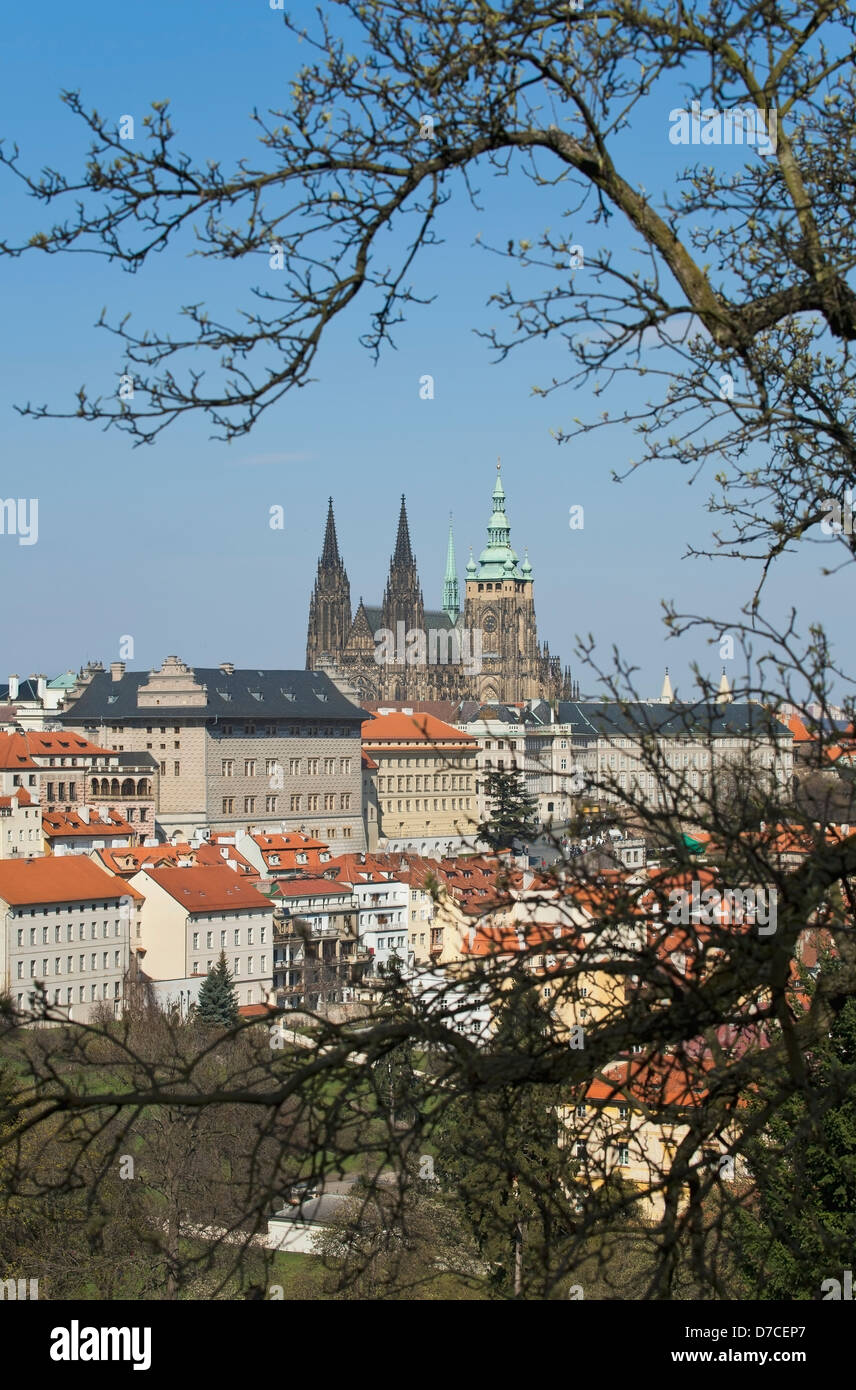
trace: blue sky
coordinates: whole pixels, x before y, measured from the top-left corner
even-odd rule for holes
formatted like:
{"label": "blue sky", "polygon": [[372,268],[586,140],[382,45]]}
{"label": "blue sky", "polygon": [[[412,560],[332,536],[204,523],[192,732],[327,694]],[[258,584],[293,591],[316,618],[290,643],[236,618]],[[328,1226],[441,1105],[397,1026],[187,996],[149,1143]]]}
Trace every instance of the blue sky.
{"label": "blue sky", "polygon": [[[111,337],[93,326],[103,305],[114,319],[131,309],[135,327],[175,325],[178,306],[201,297],[231,320],[263,277],[258,265],[219,266],[186,259],[185,248],[157,257],[135,278],[93,256],[0,259],[0,424],[3,442],[0,496],[39,498],[39,541],[31,547],[0,535],[0,571],[6,620],[0,676],[74,668],[87,658],[117,659],[122,636],[135,639],[134,667],[150,667],[172,651],[200,665],[303,666],[308,603],[330,492],[353,597],[379,601],[394,540],[400,493],[405,492],[426,603],[440,605],[449,510],[454,512],[460,579],[469,549],[483,546],[497,455],[501,455],[514,547],[530,547],[540,636],[572,665],[575,634],[593,632],[605,659],[613,643],[639,668],[642,693],[657,693],[665,663],[687,694],[692,659],[718,672],[719,659],[700,635],[668,643],[660,619],[660,598],[675,597],[684,611],[735,614],[752,589],[749,565],[680,560],[687,544],[702,545],[711,528],[704,479],[690,487],[672,465],[641,469],[620,487],[609,480],[635,451],[636,440],[618,428],[557,447],[549,431],[595,413],[592,399],[572,390],[537,399],[529,388],[568,370],[560,342],[539,342],[498,365],[472,330],[503,321],[486,300],[506,280],[507,264],[472,246],[476,233],[498,245],[560,225],[561,196],[542,198],[522,176],[496,182],[485,168],[480,182],[483,211],[455,198],[440,223],[446,243],[427,252],[412,274],[416,291],[437,297],[429,308],[413,308],[377,367],[357,343],[367,320],[358,303],[337,323],[317,362],[316,381],[269,411],[250,436],[229,446],[213,441],[203,417],[171,427],[154,447],[134,449],[126,436],[74,422],[27,420],[12,409],[27,400],[65,408],[81,383],[105,393],[116,390],[117,352]],[[26,168],[80,169],[87,136],[57,98],[62,87],[80,89],[85,103],[113,116],[134,113],[138,125],[153,99],[169,98],[182,149],[228,161],[254,150],[249,110],[279,105],[303,55],[264,0],[152,0],[143,8],[89,0],[82,8],[51,2],[12,9],[5,15],[0,135],[19,144]],[[771,614],[793,605],[845,640],[850,610],[846,577],[821,579],[822,549],[814,547],[783,561],[769,590]],[[619,145],[619,165],[655,191],[687,160],[667,142],[669,100],[664,98],[662,119],[630,130]],[[51,218],[0,170],[5,236],[42,228]],[[418,379],[427,372],[435,379],[435,399],[420,400]],[[569,529],[569,507],[585,506],[585,530]],[[269,507],[284,506],[285,530],[269,529]],[[605,239],[580,225],[580,241]],[[615,218],[609,236],[626,237]]]}

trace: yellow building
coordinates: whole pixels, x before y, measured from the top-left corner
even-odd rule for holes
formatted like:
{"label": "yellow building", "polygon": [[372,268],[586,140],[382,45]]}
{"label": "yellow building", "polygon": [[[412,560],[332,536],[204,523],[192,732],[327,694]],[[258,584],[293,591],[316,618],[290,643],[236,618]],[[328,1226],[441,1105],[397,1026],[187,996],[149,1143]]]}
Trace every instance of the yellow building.
{"label": "yellow building", "polygon": [[422,855],[451,854],[473,841],[477,823],[475,781],[477,743],[474,738],[428,714],[396,712],[375,717],[362,725],[363,750],[377,766],[378,842],[379,850],[400,850]]}

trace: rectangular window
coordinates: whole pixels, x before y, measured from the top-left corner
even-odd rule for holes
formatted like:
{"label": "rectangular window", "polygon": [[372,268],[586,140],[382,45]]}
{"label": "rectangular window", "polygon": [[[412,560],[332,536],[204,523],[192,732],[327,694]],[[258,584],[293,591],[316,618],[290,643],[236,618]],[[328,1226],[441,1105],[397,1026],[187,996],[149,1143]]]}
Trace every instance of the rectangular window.
{"label": "rectangular window", "polygon": [[245,759],[244,766],[244,775],[248,777],[254,777],[256,774],[256,759]]}
{"label": "rectangular window", "polygon": [[319,759],[316,757],[311,757],[307,759],[307,772],[309,776],[318,776],[319,772]]}
{"label": "rectangular window", "polygon": [[222,810],[223,814],[232,814],[234,811],[234,798],[230,797],[222,798]]}
{"label": "rectangular window", "polygon": [[209,930],[206,934],[206,945],[209,949],[213,947],[213,932]]}
{"label": "rectangular window", "polygon": [[235,956],[234,961],[233,975],[236,977],[240,974],[240,958]]}
{"label": "rectangular window", "polygon": [[174,776],[179,777],[180,775],[180,762],[176,761],[174,763]]}
{"label": "rectangular window", "polygon": [[618,1145],[618,1162],[619,1166],[627,1166],[629,1163],[629,1145]]}
{"label": "rectangular window", "polygon": [[277,807],[278,799],[276,795],[267,795],[265,801],[265,808],[267,813],[277,813]]}
{"label": "rectangular window", "polygon": [[310,793],[307,797],[307,808],[310,812],[318,810],[319,797],[317,793]]}
{"label": "rectangular window", "polygon": [[289,761],[289,771],[291,776],[300,776],[300,758],[291,758]]}
{"label": "rectangular window", "polygon": [[220,935],[220,944],[221,948],[225,948],[226,944],[226,936],[227,934],[225,930],[221,930]]}
{"label": "rectangular window", "polygon": [[221,775],[224,777],[230,777],[234,775],[234,759],[223,759],[221,765],[222,771]]}
{"label": "rectangular window", "polygon": [[234,945],[239,947],[240,943],[240,929],[236,928],[234,931]]}
{"label": "rectangular window", "polygon": [[249,796],[244,798],[244,813],[254,813],[255,809],[255,796]]}
{"label": "rectangular window", "polygon": [[332,793],[324,793],[324,810],[329,812],[335,810],[335,795]]}

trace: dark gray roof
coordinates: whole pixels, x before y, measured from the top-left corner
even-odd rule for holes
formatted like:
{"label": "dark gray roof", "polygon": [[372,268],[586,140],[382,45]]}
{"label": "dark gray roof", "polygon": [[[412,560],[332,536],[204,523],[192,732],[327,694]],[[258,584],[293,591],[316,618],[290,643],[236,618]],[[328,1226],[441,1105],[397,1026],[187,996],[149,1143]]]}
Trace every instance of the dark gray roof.
{"label": "dark gray roof", "polygon": [[478,720],[480,716],[486,719],[512,724],[520,724],[523,720],[523,711],[498,702],[481,702],[473,700],[463,700],[459,709],[459,722],[473,722]]}
{"label": "dark gray roof", "polygon": [[304,1225],[310,1223],[329,1224],[339,1216],[348,1197],[342,1194],[322,1193],[320,1196],[306,1200],[295,1206],[286,1205],[271,1218],[277,1221],[286,1221],[296,1225]]}
{"label": "dark gray roof", "polygon": [[[432,610],[424,609],[424,622],[426,631],[432,628],[443,630],[454,626],[449,617],[443,610]],[[384,628],[383,611],[381,606],[374,606],[364,605],[366,616],[373,634]]]}
{"label": "dark gray roof", "polygon": [[[19,681],[18,694],[13,704],[21,702],[37,702],[39,698],[37,681],[29,679]],[[9,684],[0,684],[0,703],[9,703]]]}
{"label": "dark gray roof", "polygon": [[531,709],[526,709],[524,713],[524,722],[533,724],[548,725],[553,721],[553,713],[551,707],[547,701],[539,701],[534,703]]}
{"label": "dark gray roof", "polygon": [[196,682],[207,687],[206,706],[162,705],[137,708],[137,694],[140,686],[149,682],[149,672],[127,672],[115,682],[109,673],[96,673],[75,702],[62,711],[64,721],[76,724],[87,719],[117,721],[136,719],[150,724],[167,717],[274,720],[298,719],[362,721],[369,717],[367,713],[347,699],[324,673],[299,670],[236,670],[230,675],[217,668],[195,667],[194,674]]}
{"label": "dark gray roof", "polygon": [[159,761],[150,753],[145,751],[139,752],[120,751],[116,753],[111,753],[111,757],[118,759],[120,767],[132,767],[147,766],[157,770]]}
{"label": "dark gray roof", "polygon": [[664,704],[639,702],[589,701],[583,702],[558,702],[558,723],[574,725],[573,734],[591,737],[638,736],[643,733],[666,737],[708,737],[764,735],[789,739],[793,737],[787,727],[760,705],[747,703],[676,703]]}

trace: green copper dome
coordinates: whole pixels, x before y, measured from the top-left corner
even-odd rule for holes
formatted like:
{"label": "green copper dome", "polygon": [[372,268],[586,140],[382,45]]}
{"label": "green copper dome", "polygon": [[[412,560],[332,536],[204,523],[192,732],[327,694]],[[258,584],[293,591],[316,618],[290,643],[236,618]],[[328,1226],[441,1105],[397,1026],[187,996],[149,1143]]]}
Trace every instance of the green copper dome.
{"label": "green copper dome", "polygon": [[510,526],[505,510],[505,495],[498,462],[496,481],[492,497],[492,513],[488,526],[488,543],[479,556],[477,578],[481,580],[522,579],[526,578],[519,565],[518,556],[510,545]]}

